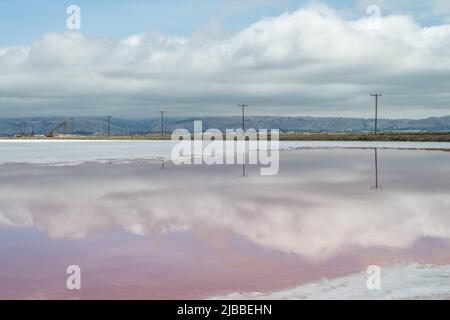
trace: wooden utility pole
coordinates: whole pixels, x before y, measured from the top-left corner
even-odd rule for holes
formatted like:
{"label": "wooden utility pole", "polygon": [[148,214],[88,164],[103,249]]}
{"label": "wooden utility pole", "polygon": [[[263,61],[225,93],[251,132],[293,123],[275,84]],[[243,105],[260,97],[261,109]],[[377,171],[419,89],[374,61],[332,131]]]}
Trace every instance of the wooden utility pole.
{"label": "wooden utility pole", "polygon": [[380,97],[383,95],[379,93],[371,93],[370,96],[375,97],[375,135],[377,135],[378,131],[378,97]]}
{"label": "wooden utility pole", "polygon": [[164,130],[164,114],[168,112],[166,111],[159,111],[159,112],[161,115],[161,137],[163,138],[165,133]]}
{"label": "wooden utility pole", "polygon": [[248,107],[248,104],[239,104],[238,106],[242,108],[242,130],[245,131],[245,108]]}
{"label": "wooden utility pole", "polygon": [[107,116],[108,122],[108,136],[111,136],[111,122],[112,116]]}

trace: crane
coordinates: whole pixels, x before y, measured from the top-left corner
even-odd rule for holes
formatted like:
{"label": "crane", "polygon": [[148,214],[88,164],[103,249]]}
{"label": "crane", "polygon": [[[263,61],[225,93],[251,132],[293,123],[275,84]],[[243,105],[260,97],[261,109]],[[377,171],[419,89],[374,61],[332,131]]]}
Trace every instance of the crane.
{"label": "crane", "polygon": [[60,129],[64,127],[64,133],[67,134],[68,126],[70,120],[74,120],[72,119],[68,119],[59,124],[51,130],[46,133],[45,136],[48,138],[52,138],[54,137],[56,132]]}

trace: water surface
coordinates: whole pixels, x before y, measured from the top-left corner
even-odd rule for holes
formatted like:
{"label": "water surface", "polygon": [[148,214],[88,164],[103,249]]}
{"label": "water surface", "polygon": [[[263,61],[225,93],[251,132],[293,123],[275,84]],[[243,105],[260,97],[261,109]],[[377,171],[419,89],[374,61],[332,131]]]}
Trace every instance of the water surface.
{"label": "water surface", "polygon": [[[19,161],[4,161],[0,168],[0,299],[108,298],[139,299],[236,297],[304,298],[363,297],[390,298],[394,289],[401,298],[445,295],[450,285],[447,268],[450,264],[450,152],[416,150],[370,149],[294,149],[281,152],[280,173],[275,176],[260,176],[258,166],[239,166],[175,166],[169,162],[157,162],[164,157],[155,150],[153,160],[140,159],[124,162],[88,162],[75,165],[52,165]],[[389,277],[382,290],[375,293],[366,290],[365,269],[372,264],[380,265]],[[78,264],[82,270],[82,291],[68,291],[65,287],[67,265]],[[419,291],[408,291],[403,279],[408,279]],[[118,158],[116,150],[108,151],[113,159]],[[47,153],[46,158],[58,158]]]}

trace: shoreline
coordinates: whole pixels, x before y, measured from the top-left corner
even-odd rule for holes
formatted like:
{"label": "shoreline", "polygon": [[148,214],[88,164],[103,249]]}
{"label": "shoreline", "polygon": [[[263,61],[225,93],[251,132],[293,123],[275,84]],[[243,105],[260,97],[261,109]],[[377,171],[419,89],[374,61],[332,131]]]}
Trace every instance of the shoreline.
{"label": "shoreline", "polygon": [[[450,132],[418,132],[413,133],[409,132],[389,133],[380,133],[376,135],[372,133],[297,133],[280,133],[279,141],[351,141],[390,142],[450,142]],[[25,137],[27,136],[17,137],[0,137],[0,140],[16,141],[25,140],[44,140],[48,141],[69,140],[92,141],[99,141],[135,140],[164,141],[171,140],[171,136],[168,134],[164,136],[160,134],[151,134],[147,135],[113,135],[109,136],[71,135],[61,135],[50,138],[43,136]]]}

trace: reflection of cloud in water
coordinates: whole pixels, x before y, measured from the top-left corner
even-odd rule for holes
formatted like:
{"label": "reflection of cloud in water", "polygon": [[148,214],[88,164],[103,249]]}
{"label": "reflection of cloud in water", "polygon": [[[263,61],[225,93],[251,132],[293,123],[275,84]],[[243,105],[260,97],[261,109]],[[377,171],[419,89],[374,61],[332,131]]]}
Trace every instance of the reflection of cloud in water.
{"label": "reflection of cloud in water", "polygon": [[[160,235],[183,231],[217,233],[233,232],[243,236],[264,247],[305,256],[316,261],[328,258],[349,247],[384,246],[398,248],[406,248],[422,237],[450,238],[450,204],[447,180],[443,155],[435,153],[408,152],[400,155],[393,151],[384,153],[385,171],[384,184],[392,187],[380,192],[371,192],[373,151],[352,151],[345,152],[329,151],[311,153],[298,151],[283,155],[281,174],[275,177],[261,177],[256,174],[244,180],[236,178],[234,167],[173,167],[161,172],[158,165],[132,164],[111,166],[93,165],[55,168],[47,167],[17,166],[4,167],[0,172],[0,225],[32,226],[54,238],[83,238],[97,233],[123,230],[138,235]],[[429,172],[414,171],[422,167],[425,160],[430,166]],[[429,188],[431,183],[437,183],[438,189]],[[424,186],[420,190],[417,180]],[[401,188],[400,180],[407,187]]]}

